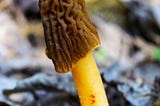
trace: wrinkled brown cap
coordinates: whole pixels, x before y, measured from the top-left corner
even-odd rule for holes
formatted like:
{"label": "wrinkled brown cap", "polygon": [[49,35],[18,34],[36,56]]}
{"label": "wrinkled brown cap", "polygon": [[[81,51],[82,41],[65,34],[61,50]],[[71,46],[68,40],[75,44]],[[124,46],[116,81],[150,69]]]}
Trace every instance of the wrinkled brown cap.
{"label": "wrinkled brown cap", "polygon": [[89,52],[90,52],[96,48],[99,44],[100,43],[98,35],[96,30],[93,25],[92,25],[87,13],[84,0],[40,0],[39,4],[40,8],[40,11],[42,19],[46,44],[47,45],[46,52],[47,56],[52,60],[55,66],[55,68],[57,72],[62,73],[67,72],[73,68],[78,61],[80,59],[84,57]]}

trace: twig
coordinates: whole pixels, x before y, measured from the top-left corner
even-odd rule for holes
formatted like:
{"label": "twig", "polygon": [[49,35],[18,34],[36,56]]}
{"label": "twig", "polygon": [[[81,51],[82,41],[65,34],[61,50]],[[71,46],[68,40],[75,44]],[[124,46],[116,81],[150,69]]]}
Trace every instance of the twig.
{"label": "twig", "polygon": [[2,10],[10,5],[11,5],[11,0],[3,0],[1,1],[0,2],[0,10]]}
{"label": "twig", "polygon": [[[74,87],[73,82],[72,83],[69,76],[65,76],[65,78],[62,78],[62,76],[59,76],[49,75],[41,73],[42,74],[38,74],[34,76],[23,80],[18,82],[15,88],[13,89],[8,90],[4,90],[3,93],[7,96],[14,93],[21,92],[30,92],[34,90],[44,90],[48,91],[61,92],[67,92],[69,94],[74,94],[76,93],[75,89],[71,88]],[[65,81],[68,80],[67,82]]]}

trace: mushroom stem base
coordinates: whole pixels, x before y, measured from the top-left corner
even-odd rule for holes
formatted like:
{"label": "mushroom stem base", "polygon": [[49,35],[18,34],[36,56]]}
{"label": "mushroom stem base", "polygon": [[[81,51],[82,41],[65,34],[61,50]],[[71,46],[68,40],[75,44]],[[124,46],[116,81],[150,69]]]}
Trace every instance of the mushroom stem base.
{"label": "mushroom stem base", "polygon": [[81,104],[81,106],[109,106],[103,85],[98,69],[94,59],[91,53],[89,53],[86,57],[80,60],[73,69],[72,71],[73,77],[75,84],[75,85],[77,89]]}

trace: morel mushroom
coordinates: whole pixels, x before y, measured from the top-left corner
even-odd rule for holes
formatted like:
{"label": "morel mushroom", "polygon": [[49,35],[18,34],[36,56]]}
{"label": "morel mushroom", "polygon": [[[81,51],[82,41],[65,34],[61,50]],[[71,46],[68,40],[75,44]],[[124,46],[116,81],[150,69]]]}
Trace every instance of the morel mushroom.
{"label": "morel mushroom", "polygon": [[55,66],[55,70],[60,73],[64,73],[69,71],[72,70],[73,78],[75,82],[75,84],[77,88],[80,100],[82,106],[108,106],[108,101],[107,101],[101,78],[91,53],[95,48],[99,46],[100,43],[97,32],[93,25],[92,25],[85,7],[85,1],[83,0],[41,0],[39,1],[40,11],[41,15],[44,29],[45,40],[47,45],[46,52],[47,56],[52,60]]}

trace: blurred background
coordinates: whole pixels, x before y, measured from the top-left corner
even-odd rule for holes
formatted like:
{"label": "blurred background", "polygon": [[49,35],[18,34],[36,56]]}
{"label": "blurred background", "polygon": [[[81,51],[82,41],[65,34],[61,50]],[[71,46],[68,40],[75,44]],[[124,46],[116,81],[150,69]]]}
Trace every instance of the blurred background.
{"label": "blurred background", "polygon": [[[101,39],[101,46],[95,50],[94,55],[95,59],[100,70],[102,79],[109,99],[110,106],[160,106],[160,28],[160,0],[86,0],[87,6],[92,23],[95,25]],[[54,66],[45,54],[45,45],[42,26],[41,22],[41,18],[39,13],[38,0],[0,0],[0,106],[80,106],[79,100],[75,89],[72,77],[70,73],[62,74],[57,74],[54,69]]]}

